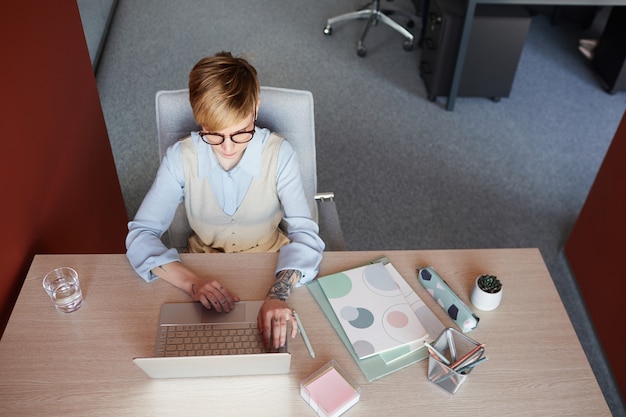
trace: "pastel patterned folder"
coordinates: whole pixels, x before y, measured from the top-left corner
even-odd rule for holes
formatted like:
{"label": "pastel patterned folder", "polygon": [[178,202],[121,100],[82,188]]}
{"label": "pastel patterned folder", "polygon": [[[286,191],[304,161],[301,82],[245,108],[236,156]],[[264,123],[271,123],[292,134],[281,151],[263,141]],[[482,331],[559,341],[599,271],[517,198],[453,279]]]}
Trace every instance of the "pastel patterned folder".
{"label": "pastel patterned folder", "polygon": [[[347,337],[320,285],[318,279],[314,279],[305,285],[336,332],[338,336],[368,381],[376,380],[427,358],[429,354],[425,346],[410,352],[405,346],[389,351],[384,354],[372,356],[362,359],[358,358]],[[438,335],[444,330],[445,326],[414,292],[407,282],[394,268],[390,268],[390,272],[399,285],[416,314],[430,335]],[[368,262],[367,264],[380,263],[387,265],[391,265],[386,257],[382,256]],[[382,357],[393,352],[392,359]]]}
{"label": "pastel patterned folder", "polygon": [[383,353],[402,346],[408,346],[408,352],[420,348],[429,335],[409,304],[402,291],[384,265],[380,263],[375,263],[320,278],[318,280],[342,327],[359,359],[365,358]]}

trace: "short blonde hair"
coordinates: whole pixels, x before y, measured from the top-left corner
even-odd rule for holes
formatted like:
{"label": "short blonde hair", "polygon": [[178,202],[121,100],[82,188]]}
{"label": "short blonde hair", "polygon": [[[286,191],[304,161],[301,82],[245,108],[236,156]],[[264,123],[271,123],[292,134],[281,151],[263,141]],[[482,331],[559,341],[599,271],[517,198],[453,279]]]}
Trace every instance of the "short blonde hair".
{"label": "short blonde hair", "polygon": [[247,60],[241,57],[235,57],[229,52],[221,52],[212,56],[201,59],[192,69],[189,76],[189,97],[195,120],[200,125],[213,132],[217,132],[240,122],[256,110],[260,92],[260,86],[256,70]]}

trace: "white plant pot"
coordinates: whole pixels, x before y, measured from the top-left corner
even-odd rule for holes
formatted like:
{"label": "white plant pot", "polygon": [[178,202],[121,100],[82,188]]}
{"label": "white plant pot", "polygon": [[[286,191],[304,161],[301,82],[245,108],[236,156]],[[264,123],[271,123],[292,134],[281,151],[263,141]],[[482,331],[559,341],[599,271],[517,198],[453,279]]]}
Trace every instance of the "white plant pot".
{"label": "white plant pot", "polygon": [[471,302],[473,306],[480,310],[485,311],[490,311],[496,309],[500,305],[502,298],[503,289],[501,288],[499,292],[495,293],[488,293],[479,288],[478,283],[478,278],[477,278],[473,289],[470,298]]}

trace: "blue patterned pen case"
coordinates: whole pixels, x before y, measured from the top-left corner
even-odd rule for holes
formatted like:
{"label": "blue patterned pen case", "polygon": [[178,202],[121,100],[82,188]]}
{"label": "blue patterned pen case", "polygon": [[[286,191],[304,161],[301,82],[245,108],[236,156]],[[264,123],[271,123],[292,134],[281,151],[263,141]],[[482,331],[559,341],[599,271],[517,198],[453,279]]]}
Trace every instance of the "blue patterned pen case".
{"label": "blue patterned pen case", "polygon": [[469,332],[477,327],[479,319],[461,300],[458,296],[446,283],[431,266],[424,268],[417,268],[418,274],[418,280],[428,292],[447,313],[461,329],[465,333]]}

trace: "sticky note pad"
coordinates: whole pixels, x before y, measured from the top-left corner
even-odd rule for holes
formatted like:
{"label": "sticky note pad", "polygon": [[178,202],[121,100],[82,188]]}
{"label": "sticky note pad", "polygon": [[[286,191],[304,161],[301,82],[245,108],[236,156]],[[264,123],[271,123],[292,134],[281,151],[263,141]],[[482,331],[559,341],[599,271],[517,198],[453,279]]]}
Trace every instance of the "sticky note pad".
{"label": "sticky note pad", "polygon": [[359,401],[361,389],[338,365],[333,359],[301,383],[300,394],[311,407],[316,411],[319,416],[328,417],[336,417],[341,415]]}

